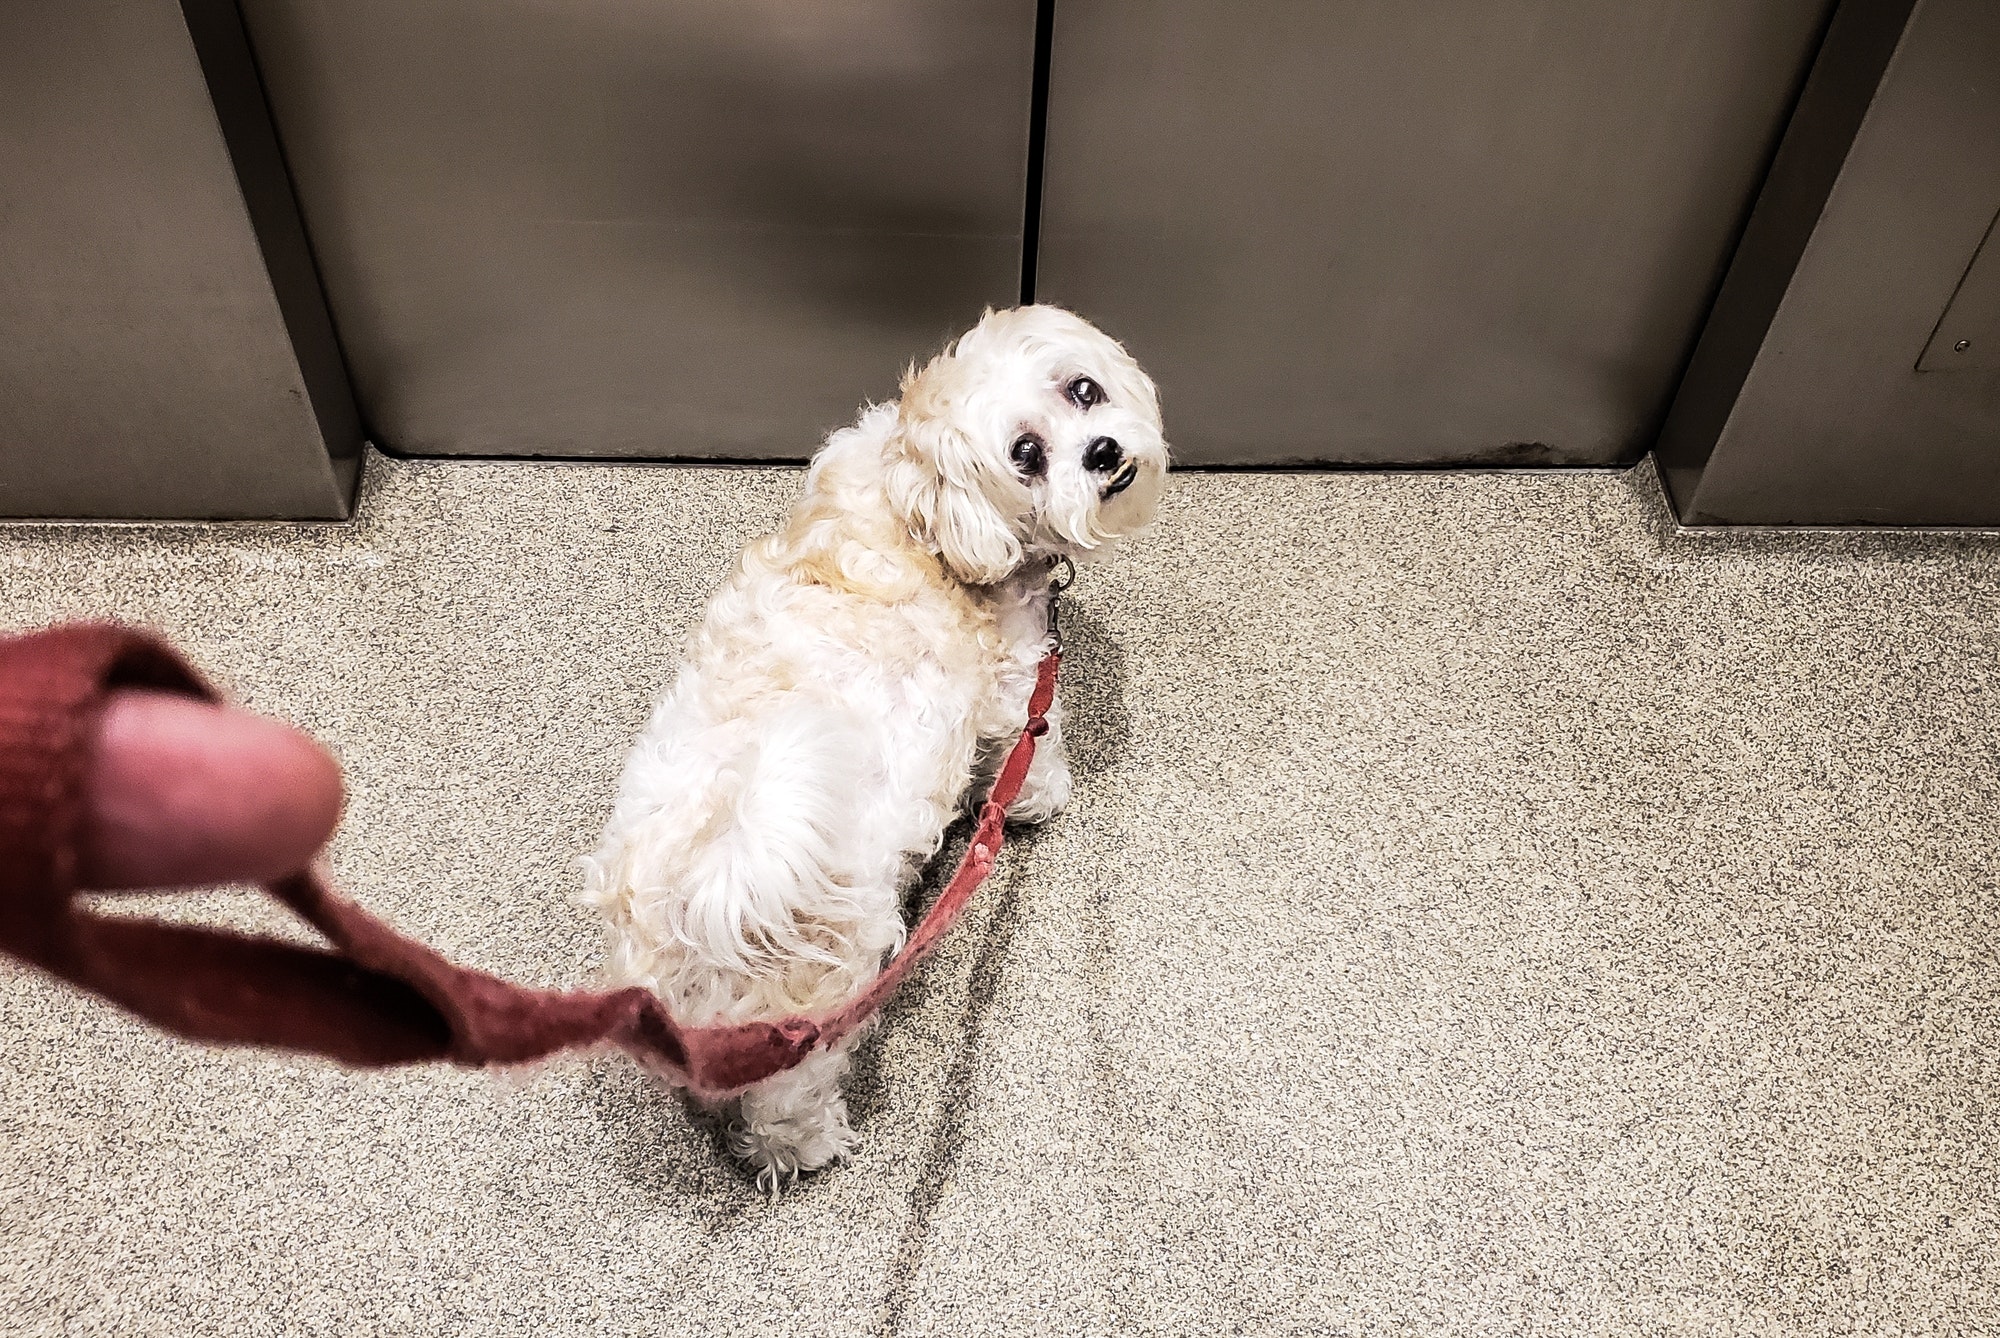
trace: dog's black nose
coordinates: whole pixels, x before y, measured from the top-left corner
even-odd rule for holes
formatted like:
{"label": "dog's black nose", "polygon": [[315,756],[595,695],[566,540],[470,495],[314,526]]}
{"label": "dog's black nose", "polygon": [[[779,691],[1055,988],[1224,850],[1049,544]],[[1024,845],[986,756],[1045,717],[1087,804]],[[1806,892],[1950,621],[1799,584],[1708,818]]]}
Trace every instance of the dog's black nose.
{"label": "dog's black nose", "polygon": [[1116,469],[1123,461],[1122,449],[1116,441],[1107,437],[1099,437],[1087,444],[1083,457],[1083,465],[1092,472],[1108,473]]}

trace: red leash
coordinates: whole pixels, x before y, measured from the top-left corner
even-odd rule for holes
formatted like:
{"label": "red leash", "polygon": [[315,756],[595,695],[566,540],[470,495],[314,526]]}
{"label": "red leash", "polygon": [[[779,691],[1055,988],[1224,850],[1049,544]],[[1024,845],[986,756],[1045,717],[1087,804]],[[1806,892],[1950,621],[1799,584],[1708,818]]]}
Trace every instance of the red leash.
{"label": "red leash", "polygon": [[539,990],[454,964],[331,890],[316,871],[294,875],[265,887],[327,937],[335,952],[221,931],[92,913],[77,903],[75,848],[95,723],[109,692],[120,687],[164,688],[215,701],[216,693],[166,644],[143,633],[112,626],[68,626],[0,643],[0,948],[191,1040],[276,1047],[321,1054],[352,1065],[379,1066],[442,1059],[470,1066],[522,1063],[578,1047],[612,1043],[669,1079],[710,1095],[731,1092],[797,1065],[819,1045],[835,1045],[875,1014],[949,931],[989,873],[1005,838],[1005,811],[1019,795],[1054,698],[1060,643],[1041,662],[1024,729],[998,772],[956,873],[895,957],[857,998],[828,1016],[699,1028],[678,1024],[658,998],[640,986],[605,992]]}

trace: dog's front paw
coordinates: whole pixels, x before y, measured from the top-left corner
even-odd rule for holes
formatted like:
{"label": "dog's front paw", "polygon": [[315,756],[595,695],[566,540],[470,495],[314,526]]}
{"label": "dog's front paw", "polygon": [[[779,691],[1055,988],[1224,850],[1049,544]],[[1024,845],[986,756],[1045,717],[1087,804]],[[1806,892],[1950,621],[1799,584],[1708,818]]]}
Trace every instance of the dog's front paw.
{"label": "dog's front paw", "polygon": [[1007,811],[1007,821],[1022,824],[1034,824],[1046,821],[1064,810],[1072,794],[1071,776],[1067,765],[1057,764],[1044,769],[1032,768],[1019,794]]}

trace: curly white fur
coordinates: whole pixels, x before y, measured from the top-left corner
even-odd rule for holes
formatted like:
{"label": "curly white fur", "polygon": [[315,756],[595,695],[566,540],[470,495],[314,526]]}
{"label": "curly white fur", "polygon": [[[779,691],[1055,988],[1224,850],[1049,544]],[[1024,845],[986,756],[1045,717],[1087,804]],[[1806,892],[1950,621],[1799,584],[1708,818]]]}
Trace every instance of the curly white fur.
{"label": "curly white fur", "polygon": [[[692,635],[677,681],[659,700],[625,767],[614,811],[588,868],[585,898],[608,918],[610,974],[652,988],[683,1021],[700,1024],[829,1012],[861,989],[902,942],[901,893],[938,848],[958,806],[1022,727],[1037,665],[1047,647],[1047,562],[1059,555],[1087,561],[1153,516],[1169,463],[1154,386],[1119,345],[1070,312],[1040,305],[993,313],[922,369],[905,374],[899,402],[867,408],[855,426],[832,434],[808,471],[804,494],[780,531],[752,544]],[[768,1190],[850,1153],[855,1146],[839,1084],[849,1061],[844,1046],[744,1091],[730,1140]],[[1031,822],[1059,812],[1070,794],[1057,710],[1011,818]]]}

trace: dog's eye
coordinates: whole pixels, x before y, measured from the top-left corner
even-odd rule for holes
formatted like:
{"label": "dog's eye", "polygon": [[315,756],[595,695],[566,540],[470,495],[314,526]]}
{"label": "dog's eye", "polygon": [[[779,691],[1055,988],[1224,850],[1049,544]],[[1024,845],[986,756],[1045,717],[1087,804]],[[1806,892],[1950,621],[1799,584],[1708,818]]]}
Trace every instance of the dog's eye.
{"label": "dog's eye", "polygon": [[1010,453],[1012,461],[1020,472],[1027,477],[1040,477],[1046,469],[1046,456],[1042,443],[1031,435],[1023,435],[1014,442]]}
{"label": "dog's eye", "polygon": [[1066,389],[1067,398],[1080,409],[1088,409],[1104,401],[1104,393],[1095,381],[1087,377],[1078,377],[1069,383]]}

